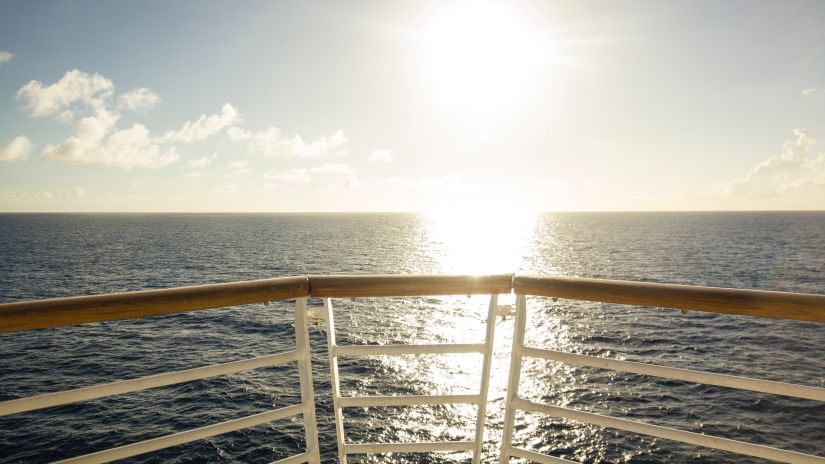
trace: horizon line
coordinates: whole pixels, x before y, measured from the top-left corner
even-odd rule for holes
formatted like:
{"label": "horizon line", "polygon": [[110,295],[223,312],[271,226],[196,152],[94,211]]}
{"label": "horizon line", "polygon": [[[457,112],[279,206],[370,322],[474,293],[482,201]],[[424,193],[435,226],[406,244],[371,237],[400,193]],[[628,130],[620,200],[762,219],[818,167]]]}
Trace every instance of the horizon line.
{"label": "horizon line", "polygon": [[[434,211],[411,210],[385,211],[368,210],[358,211],[351,211],[0,211],[0,215],[17,214],[150,214],[260,214],[279,214],[284,215],[293,214],[300,215],[323,214],[430,214]],[[600,213],[604,214],[615,213],[764,213],[825,212],[825,209],[752,209],[730,210],[694,210],[687,209],[683,210],[554,210],[532,211],[531,214],[576,213]]]}

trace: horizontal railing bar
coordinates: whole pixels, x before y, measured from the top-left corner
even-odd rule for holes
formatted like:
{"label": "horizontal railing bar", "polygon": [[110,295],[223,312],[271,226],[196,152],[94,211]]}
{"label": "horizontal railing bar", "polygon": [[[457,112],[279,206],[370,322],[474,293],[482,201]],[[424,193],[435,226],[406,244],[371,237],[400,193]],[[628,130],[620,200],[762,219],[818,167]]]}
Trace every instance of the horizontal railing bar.
{"label": "horizontal railing bar", "polygon": [[821,322],[825,322],[825,295],[695,286],[567,277],[514,276],[513,290],[518,294],[646,306],[661,307],[719,313]]}
{"label": "horizontal railing bar", "polygon": [[825,322],[825,295],[636,282],[565,277],[516,276],[506,274],[489,276],[421,275],[300,276],[154,290],[29,301],[0,304],[0,333],[22,331],[76,324],[135,318],[253,303],[312,296],[325,297],[376,297],[442,295],[497,294],[515,292],[520,294],[724,313]]}
{"label": "horizontal railing bar", "polygon": [[687,369],[667,367],[649,364],[603,358],[597,357],[529,347],[523,347],[522,351],[523,355],[538,358],[582,366],[607,369],[697,383],[747,390],[757,392],[801,398],[821,401],[825,401],[825,388],[756,379]]}
{"label": "horizontal railing bar", "polygon": [[271,464],[305,464],[309,462],[309,454],[305,452],[291,457],[286,458],[270,463]]}
{"label": "horizontal railing bar", "polygon": [[244,371],[278,365],[297,360],[297,355],[295,351],[284,353],[178,371],[159,374],[133,379],[124,380],[63,391],[0,402],[0,416],[2,416],[95,399],[165,386]]}
{"label": "horizontal railing bar", "polygon": [[537,403],[518,398],[513,402],[516,408],[527,412],[540,413],[605,427],[623,430],[635,433],[717,449],[745,455],[789,463],[825,463],[825,457],[822,457],[729,439],[690,432],[672,428],[612,417],[561,407]]}
{"label": "horizontal railing bar", "polygon": [[414,345],[338,345],[333,348],[333,354],[336,356],[363,356],[423,354],[447,354],[470,353],[482,353],[485,348],[485,344],[418,344]]}
{"label": "horizontal railing bar", "polygon": [[380,443],[348,444],[344,445],[344,452],[347,454],[389,453],[414,452],[412,453],[427,452],[450,451],[469,451],[473,449],[475,441],[449,441],[447,442],[426,442],[404,443]]}
{"label": "horizontal railing bar", "polygon": [[554,464],[558,463],[575,464],[579,464],[574,461],[570,461],[565,459],[555,457],[516,447],[511,447],[509,455],[515,457],[524,459],[542,464]]}
{"label": "horizontal railing bar", "polygon": [[374,396],[342,397],[338,400],[341,407],[370,407],[428,405],[461,404],[478,404],[480,400],[479,394],[465,395],[460,395],[410,395],[388,396]]}
{"label": "horizontal railing bar", "polygon": [[489,294],[510,293],[512,289],[512,274],[498,275],[475,276],[469,275],[339,275],[309,276],[311,297],[376,297]]}
{"label": "horizontal railing bar", "polygon": [[304,411],[304,404],[299,404],[283,408],[228,421],[178,433],[89,454],[61,461],[57,464],[66,463],[104,463],[170,447],[242,429],[251,427],[300,414]]}
{"label": "horizontal railing bar", "polygon": [[86,323],[135,318],[238,305],[306,297],[310,291],[307,276],[298,276],[174,288],[29,301],[0,304],[0,333],[22,331]]}

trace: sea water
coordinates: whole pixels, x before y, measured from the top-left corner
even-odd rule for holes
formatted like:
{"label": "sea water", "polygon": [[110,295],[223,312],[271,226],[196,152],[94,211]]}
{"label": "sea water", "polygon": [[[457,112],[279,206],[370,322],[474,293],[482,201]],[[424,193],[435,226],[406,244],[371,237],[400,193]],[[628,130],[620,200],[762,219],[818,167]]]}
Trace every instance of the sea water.
{"label": "sea water", "polygon": [[[487,215],[347,214],[0,214],[0,302],[309,274],[435,273],[512,273],[574,276],[816,293],[825,293],[825,213],[613,213],[518,215],[493,212]],[[293,302],[277,302],[131,320],[0,335],[0,400],[258,356],[293,349]],[[825,387],[825,325],[821,324],[541,298],[529,298],[527,340],[533,346],[614,358]],[[199,427],[300,402],[296,367],[289,364],[0,418],[0,463],[47,462]],[[523,369],[521,395],[531,400],[825,456],[825,405],[816,402],[528,359]],[[367,298],[333,300],[339,344],[482,342],[488,301],[484,295],[424,298]],[[732,454],[534,414],[517,414],[515,444],[579,462],[763,462]],[[480,354],[357,358],[340,358],[341,386],[343,395],[473,393],[479,389]],[[476,408],[460,405],[393,408],[345,409],[347,442],[473,440]],[[270,462],[303,450],[303,427],[299,416],[137,457],[124,462]],[[494,463],[500,442],[513,322],[511,317],[497,322],[484,457]],[[335,462],[336,453],[325,334],[313,327],[310,332],[322,462]],[[470,462],[468,453],[351,456],[350,462]]]}

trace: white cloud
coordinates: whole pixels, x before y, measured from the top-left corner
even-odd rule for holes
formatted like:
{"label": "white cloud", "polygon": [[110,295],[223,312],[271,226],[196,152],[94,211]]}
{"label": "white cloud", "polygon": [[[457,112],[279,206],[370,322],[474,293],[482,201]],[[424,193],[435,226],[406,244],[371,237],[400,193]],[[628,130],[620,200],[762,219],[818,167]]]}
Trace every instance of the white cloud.
{"label": "white cloud", "polygon": [[308,169],[304,168],[297,168],[286,171],[275,173],[267,172],[263,174],[265,178],[282,182],[291,183],[308,183],[311,179]]}
{"label": "white cloud", "polygon": [[605,141],[595,141],[591,142],[591,147],[597,149],[611,149],[618,148],[619,144],[613,140],[607,140]]}
{"label": "white cloud", "polygon": [[142,87],[120,95],[118,98],[118,103],[120,108],[132,111],[141,111],[151,109],[161,101],[160,97],[154,92],[147,88]]}
{"label": "white cloud", "polygon": [[251,172],[249,168],[249,162],[245,160],[230,162],[227,166],[231,171],[228,175],[235,176],[242,175]]}
{"label": "white cloud", "polygon": [[215,192],[220,193],[227,194],[234,193],[238,191],[238,187],[237,185],[233,183],[228,183],[230,184],[225,184],[215,188]]}
{"label": "white cloud", "polygon": [[33,80],[19,89],[16,95],[16,99],[23,102],[27,111],[33,116],[40,117],[57,114],[77,102],[84,103],[96,111],[103,110],[114,91],[114,83],[99,74],[90,74],[74,69],[66,73],[60,80],[53,84],[45,86],[39,81]]}
{"label": "white cloud", "polygon": [[223,106],[220,114],[206,115],[202,115],[195,122],[187,121],[179,131],[171,131],[167,132],[157,141],[162,142],[178,142],[189,143],[205,139],[240,121],[240,117],[237,109],[229,103],[223,104]]}
{"label": "white cloud", "polygon": [[461,184],[461,180],[459,176],[454,175],[450,176],[428,177],[422,177],[414,178],[401,176],[391,177],[376,183],[376,187],[385,187],[393,189],[419,188],[430,189],[453,187]]}
{"label": "white cloud", "polygon": [[237,128],[231,128],[228,132],[229,139],[236,142],[247,142],[251,150],[269,157],[294,158],[310,158],[334,155],[346,155],[343,147],[349,142],[341,129],[328,136],[323,136],[312,142],[305,142],[299,134],[291,137],[284,137],[279,129],[275,127],[271,127],[265,131],[254,133]]}
{"label": "white cloud", "polygon": [[817,93],[817,88],[808,88],[803,90],[802,90],[801,94],[804,95],[809,95]]}
{"label": "white cloud", "polygon": [[202,173],[200,172],[192,172],[184,175],[185,178],[198,178],[202,177]]}
{"label": "white cloud", "polygon": [[376,149],[369,157],[367,162],[382,162],[389,163],[394,160],[394,156],[391,151],[383,149]]}
{"label": "white cloud", "polygon": [[35,147],[28,138],[24,136],[18,136],[13,139],[4,145],[0,146],[0,161],[10,161],[26,159],[33,149]]}
{"label": "white cloud", "polygon": [[796,140],[786,142],[783,146],[783,152],[759,164],[751,170],[741,179],[734,181],[728,188],[728,194],[743,197],[773,197],[808,185],[825,185],[825,153],[815,154],[813,148],[815,140],[811,132],[805,129],[795,129]]}
{"label": "white cloud", "polygon": [[336,163],[334,164],[326,164],[316,167],[311,168],[310,171],[314,173],[327,174],[351,174],[357,172],[351,167],[345,163]]}
{"label": "white cloud", "polygon": [[14,56],[14,54],[6,51],[0,51],[0,64],[9,63]]}
{"label": "white cloud", "polygon": [[[81,119],[77,124],[77,135],[71,137],[58,146],[47,145],[43,152],[43,157],[78,164],[94,164],[127,168],[140,167],[157,168],[176,162],[179,157],[173,147],[161,152],[161,147],[152,141],[145,126],[135,123],[131,128],[115,131],[107,135],[114,125],[116,119],[112,117],[89,116]],[[104,115],[109,115],[104,111]]]}
{"label": "white cloud", "polygon": [[245,131],[242,129],[233,126],[228,129],[227,132],[228,137],[233,141],[236,142],[247,140],[253,136],[249,131]]}
{"label": "white cloud", "polygon": [[210,164],[218,157],[218,153],[214,153],[209,156],[204,156],[199,158],[186,160],[189,166],[197,168],[204,167]]}
{"label": "white cloud", "polygon": [[[45,146],[43,157],[79,164],[94,164],[127,168],[140,167],[156,168],[176,162],[179,157],[174,147],[163,147],[173,143],[189,143],[204,139],[221,131],[240,121],[238,110],[229,103],[223,105],[220,114],[204,115],[194,121],[188,121],[177,131],[169,131],[161,136],[153,136],[143,124],[135,124],[130,128],[119,130],[116,125],[121,116],[114,109],[137,111],[149,109],[160,101],[160,97],[149,89],[142,87],[120,95],[117,100],[113,100],[115,87],[112,81],[98,74],[90,74],[74,69],[66,73],[60,80],[48,86],[34,79],[19,89],[15,98],[23,103],[25,110],[34,117],[55,116],[59,121],[69,123],[75,121],[75,116],[82,118],[76,122],[77,133],[60,144]],[[210,163],[217,155],[188,161],[191,167],[203,167]]]}

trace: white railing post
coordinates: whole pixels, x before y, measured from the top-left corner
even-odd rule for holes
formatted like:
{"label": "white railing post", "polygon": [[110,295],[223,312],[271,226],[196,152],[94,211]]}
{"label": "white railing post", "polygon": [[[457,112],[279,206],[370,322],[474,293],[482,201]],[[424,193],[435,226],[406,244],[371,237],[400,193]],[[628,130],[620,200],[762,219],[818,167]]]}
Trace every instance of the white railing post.
{"label": "white railing post", "polygon": [[312,379],[311,358],[307,322],[307,298],[297,298],[295,309],[295,324],[296,350],[298,354],[298,365],[303,411],[303,418],[307,453],[310,464],[320,464],[320,460],[313,385]]}
{"label": "white railing post", "polygon": [[515,416],[515,403],[518,398],[522,361],[526,323],[526,299],[525,295],[516,295],[516,312],[514,322],[514,332],[513,336],[510,372],[506,395],[505,410],[505,419],[502,440],[502,445],[500,459],[500,464],[508,464],[512,451],[512,440]]}
{"label": "white railing post", "polygon": [[328,353],[330,366],[330,380],[332,391],[337,444],[338,450],[339,464],[346,464],[345,439],[340,390],[339,379],[338,364],[336,350],[337,345],[336,341],[334,320],[332,306],[330,298],[324,298],[324,312],[327,328]]}
{"label": "white railing post", "polygon": [[473,457],[473,464],[480,464],[483,448],[485,423],[486,419],[486,411],[490,379],[490,374],[494,344],[496,311],[498,304],[498,294],[491,294],[489,308],[487,319],[487,326],[483,361],[481,385],[475,436],[475,447]]}

